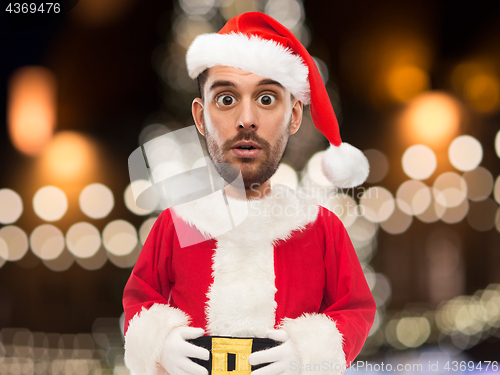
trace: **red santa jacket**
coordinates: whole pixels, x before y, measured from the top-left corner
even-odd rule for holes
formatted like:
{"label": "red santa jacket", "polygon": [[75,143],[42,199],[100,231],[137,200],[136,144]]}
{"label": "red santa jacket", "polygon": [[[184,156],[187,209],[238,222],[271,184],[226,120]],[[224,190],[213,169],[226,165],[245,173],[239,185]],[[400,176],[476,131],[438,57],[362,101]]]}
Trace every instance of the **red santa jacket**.
{"label": "red santa jacket", "polygon": [[[374,318],[376,307],[352,244],[342,223],[335,214],[302,198],[293,190],[284,187],[274,188],[272,194],[262,199],[246,202],[229,199],[229,206],[225,205],[221,193],[163,211],[154,224],[124,291],[123,301],[125,313],[125,362],[133,374],[161,374],[165,372],[157,366],[165,338],[173,327],[184,325],[204,328],[207,335],[243,337],[265,337],[266,330],[274,328],[285,329],[301,354],[301,364],[320,367],[331,374],[334,368],[339,375],[359,353],[366,339]],[[229,221],[233,230],[223,230]],[[185,247],[185,240],[195,244]]]}

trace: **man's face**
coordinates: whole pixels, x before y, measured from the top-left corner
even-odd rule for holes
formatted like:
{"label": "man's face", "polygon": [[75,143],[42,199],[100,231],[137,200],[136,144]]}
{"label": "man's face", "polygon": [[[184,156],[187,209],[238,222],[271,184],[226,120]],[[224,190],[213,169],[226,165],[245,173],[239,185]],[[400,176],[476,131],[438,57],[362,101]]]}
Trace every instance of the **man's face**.
{"label": "man's face", "polygon": [[[230,163],[236,165],[241,171],[246,189],[263,184],[276,172],[285,149],[289,136],[298,130],[302,117],[302,103],[296,99],[291,100],[290,92],[277,82],[237,68],[225,66],[216,66],[209,69],[207,80],[203,88],[204,100],[194,99],[192,111],[198,129],[206,138],[209,154],[216,166],[221,163]],[[227,181],[232,182],[235,174],[218,167],[219,174]]]}

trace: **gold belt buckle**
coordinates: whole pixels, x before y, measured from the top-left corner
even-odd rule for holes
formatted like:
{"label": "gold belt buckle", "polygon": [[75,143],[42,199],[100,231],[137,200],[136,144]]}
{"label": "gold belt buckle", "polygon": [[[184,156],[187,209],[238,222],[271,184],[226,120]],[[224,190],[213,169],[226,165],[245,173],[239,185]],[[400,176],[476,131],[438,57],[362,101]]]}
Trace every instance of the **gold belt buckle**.
{"label": "gold belt buckle", "polygon": [[[251,366],[248,361],[248,356],[251,355],[253,339],[220,338],[212,337],[212,368],[211,375],[249,375],[251,372]],[[235,354],[235,370],[228,371],[227,367],[228,361],[228,354]]]}

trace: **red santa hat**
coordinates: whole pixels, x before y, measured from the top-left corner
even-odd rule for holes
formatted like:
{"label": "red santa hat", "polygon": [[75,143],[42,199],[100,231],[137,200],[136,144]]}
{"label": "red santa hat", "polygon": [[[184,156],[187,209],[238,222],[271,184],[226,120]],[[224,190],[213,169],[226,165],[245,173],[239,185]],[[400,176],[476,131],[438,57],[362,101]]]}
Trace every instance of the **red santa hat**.
{"label": "red santa hat", "polygon": [[327,92],[317,67],[312,57],[292,32],[268,15],[257,12],[249,12],[234,17],[217,33],[199,35],[192,43],[187,53],[186,59],[188,72],[191,78],[195,78],[206,69],[214,66],[221,65],[236,67],[279,82],[304,104],[309,104],[314,124],[329,141],[330,145],[324,155],[322,165],[324,174],[333,185],[343,188],[353,187],[362,184],[368,176],[369,166],[367,159],[360,150],[341,140],[339,126]]}

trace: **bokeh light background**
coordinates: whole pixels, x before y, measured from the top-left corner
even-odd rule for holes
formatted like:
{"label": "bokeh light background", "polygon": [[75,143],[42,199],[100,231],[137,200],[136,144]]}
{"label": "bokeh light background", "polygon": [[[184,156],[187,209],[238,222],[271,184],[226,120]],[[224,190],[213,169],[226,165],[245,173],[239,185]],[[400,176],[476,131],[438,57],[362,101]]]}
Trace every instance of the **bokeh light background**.
{"label": "bokeh light background", "polygon": [[[160,135],[192,125],[190,106],[198,87],[187,75],[184,59],[187,48],[197,34],[217,31],[228,18],[247,10],[265,11],[291,29],[315,57],[341,125],[342,138],[363,150],[372,165],[367,183],[355,189],[333,191],[320,172],[320,160],[328,142],[314,127],[307,109],[301,130],[291,137],[283,162],[273,180],[307,191],[342,218],[352,240],[378,307],[376,319],[359,359],[380,363],[423,364],[426,371],[428,361],[500,361],[500,3],[492,1],[409,1],[384,0],[376,2],[273,0],[181,0],[157,2],[80,0],[76,7],[58,21],[15,33],[7,28],[1,35],[5,59],[2,98],[2,127],[0,139],[0,374],[128,374],[123,361],[121,293],[157,213],[136,207],[132,191],[145,189],[140,180],[130,186],[126,158],[140,145]],[[171,143],[164,146],[173,154],[190,150]]]}

